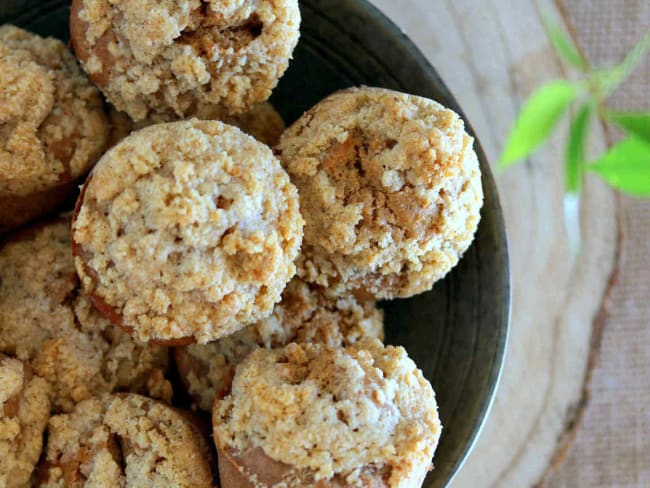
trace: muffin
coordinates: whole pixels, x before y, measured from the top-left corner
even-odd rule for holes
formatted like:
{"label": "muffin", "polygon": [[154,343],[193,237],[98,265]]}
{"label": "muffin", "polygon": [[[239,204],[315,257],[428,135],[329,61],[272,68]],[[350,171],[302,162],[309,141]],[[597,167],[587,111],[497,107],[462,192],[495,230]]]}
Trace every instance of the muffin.
{"label": "muffin", "polygon": [[287,286],[282,295],[282,301],[276,306],[270,316],[230,336],[206,345],[195,344],[174,349],[174,354],[176,365],[185,388],[199,408],[205,411],[211,411],[215,398],[228,394],[235,368],[246,356],[259,347],[274,348],[282,347],[291,342],[313,342],[336,346],[351,345],[364,338],[383,339],[383,312],[377,308],[373,300],[356,299],[353,295],[338,297],[317,286],[310,285],[295,277]]}
{"label": "muffin", "polygon": [[20,361],[0,354],[0,486],[7,488],[29,487],[31,476],[42,450],[43,434],[49,418],[50,407],[47,382],[33,374],[31,368]]}
{"label": "muffin", "polygon": [[300,14],[297,0],[242,0],[235,2],[188,0],[133,0],[117,2],[109,0],[73,0],[71,12],[71,35],[76,54],[86,72],[118,110],[126,112],[136,121],[144,120],[152,113],[174,113],[180,117],[188,116],[196,107],[206,104],[218,105],[226,112],[240,113],[267,99],[286,69],[299,37]]}
{"label": "muffin", "polygon": [[0,235],[54,209],[63,203],[70,194],[74,194],[76,181],[88,171],[106,147],[109,129],[99,93],[89,82],[64,44],[59,40],[41,37],[10,25],[2,25],[0,29]]}
{"label": "muffin", "polygon": [[128,486],[141,487],[167,486],[199,488],[212,486],[208,446],[198,429],[181,413],[166,405],[135,394],[118,394],[92,398],[78,404],[73,412],[52,417],[49,422],[46,458],[39,475],[39,487],[79,486],[108,487]]}
{"label": "muffin", "polygon": [[[280,137],[285,128],[285,124],[281,116],[269,102],[262,102],[257,104],[250,110],[241,114],[231,115],[223,112],[217,105],[200,105],[190,116],[203,120],[218,120],[237,127],[266,145],[273,146],[278,143]],[[128,115],[111,107],[109,114],[112,128],[111,135],[111,147],[133,131],[155,124],[177,121],[178,117],[168,114],[155,114],[140,122],[134,123]]]}
{"label": "muffin", "polygon": [[237,367],[230,395],[215,402],[213,417],[214,436],[219,454],[219,468],[222,485],[229,487],[259,487],[274,486],[297,487],[420,487],[429,468],[441,429],[433,390],[402,347],[383,346],[378,340],[368,340],[344,349],[314,344],[290,344],[283,349],[257,349]]}
{"label": "muffin", "polygon": [[139,340],[181,344],[195,341],[204,343],[224,337],[270,314],[282,291],[295,272],[294,262],[300,247],[303,223],[296,190],[270,149],[234,127],[215,121],[192,120],[152,126],[132,134],[104,155],[87,181],[80,197],[72,227],[75,264],[84,289],[98,309],[110,320],[131,333]]}
{"label": "muffin", "polygon": [[61,218],[52,222],[33,227],[18,234],[0,248],[0,351],[17,357],[31,365],[35,372],[50,383],[52,407],[54,411],[70,411],[76,403],[98,394],[115,391],[135,391],[170,400],[172,395],[171,385],[164,376],[169,360],[168,350],[163,347],[152,347],[137,342],[127,334],[113,326],[94,310],[87,298],[81,294],[70,249],[70,218]]}
{"label": "muffin", "polygon": [[472,147],[473,139],[466,134],[460,116],[431,100],[378,88],[347,89],[331,95],[308,111],[282,135],[277,152],[285,168],[299,191],[301,211],[306,221],[302,254],[297,266],[299,275],[305,280],[326,287],[369,294],[381,299],[410,296],[428,290],[454,266],[472,241],[479,221],[483,198],[478,160]]}

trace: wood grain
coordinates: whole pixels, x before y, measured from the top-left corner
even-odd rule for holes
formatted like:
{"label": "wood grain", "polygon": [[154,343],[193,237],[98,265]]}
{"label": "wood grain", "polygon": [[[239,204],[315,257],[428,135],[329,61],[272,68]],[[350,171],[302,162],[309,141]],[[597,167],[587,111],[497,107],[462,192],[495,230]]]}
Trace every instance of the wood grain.
{"label": "wood grain", "polygon": [[[502,382],[492,413],[472,455],[453,486],[530,486],[537,483],[555,456],[558,447],[565,447],[566,432],[574,427],[586,401],[584,383],[587,376],[592,341],[593,325],[617,257],[616,201],[613,193],[597,181],[588,179],[582,209],[583,245],[581,254],[573,263],[568,248],[562,213],[564,139],[556,134],[545,148],[523,165],[498,177],[510,243],[513,280],[513,312],[510,345]],[[554,55],[542,28],[541,13],[557,13],[551,1],[524,2],[513,0],[477,2],[469,0],[448,0],[435,3],[435,9],[428,0],[412,0],[397,3],[389,0],[374,0],[375,4],[403,28],[430,59],[466,111],[492,161],[496,161],[509,128],[524,98],[543,81],[569,74]],[[602,128],[598,127],[588,150],[596,154],[604,148]]]}

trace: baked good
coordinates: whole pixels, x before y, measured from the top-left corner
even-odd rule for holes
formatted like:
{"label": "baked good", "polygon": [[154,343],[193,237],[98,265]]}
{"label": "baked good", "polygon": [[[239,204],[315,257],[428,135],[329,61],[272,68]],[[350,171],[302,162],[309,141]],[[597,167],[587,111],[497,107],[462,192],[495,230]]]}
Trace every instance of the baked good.
{"label": "baked good", "polygon": [[78,404],[73,412],[52,417],[49,422],[46,456],[44,464],[39,475],[39,487],[74,487],[89,486],[103,488],[122,487],[184,487],[199,488],[212,486],[208,446],[201,434],[184,415],[169,406],[135,394],[118,394],[92,398]]}
{"label": "baked good", "polygon": [[110,106],[108,112],[108,116],[111,128],[108,147],[111,148],[131,133],[135,128],[133,120],[125,113],[117,110],[114,106]]}
{"label": "baked good", "polygon": [[137,121],[145,119],[153,112],[171,112],[181,117],[190,114],[195,107],[205,104],[220,105],[224,110],[234,113],[244,112],[259,102],[267,100],[286,68],[299,37],[300,14],[297,0],[240,0],[235,2],[188,0],[133,0],[116,2],[111,0],[73,0],[71,12],[71,35],[76,54],[88,75],[102,90],[110,102]]}
{"label": "baked good", "polygon": [[420,487],[430,466],[441,430],[433,389],[402,347],[383,346],[378,340],[366,340],[344,349],[315,344],[291,344],[280,350],[257,349],[237,367],[230,395],[215,402],[213,417],[214,436],[219,454],[219,468],[222,485],[230,487],[263,487],[270,486],[303,487]]}
{"label": "baked good", "polygon": [[103,156],[84,186],[72,227],[75,262],[83,287],[97,308],[114,323],[129,331],[141,341],[206,342],[224,337],[269,314],[295,271],[294,261],[301,243],[303,222],[299,212],[297,191],[269,148],[234,127],[215,121],[191,120],[151,126],[131,134]]}
{"label": "baked good", "polygon": [[62,203],[74,188],[77,179],[87,172],[106,146],[109,129],[99,93],[89,82],[63,43],[55,39],[41,37],[10,25],[1,25],[0,30],[0,234],[53,210]]}
{"label": "baked good", "polygon": [[205,411],[211,411],[215,399],[228,393],[235,368],[246,356],[259,347],[274,348],[282,347],[291,342],[313,342],[336,346],[350,345],[366,337],[383,339],[383,312],[377,308],[374,300],[358,299],[351,295],[338,297],[317,286],[310,285],[295,277],[284,290],[281,302],[275,306],[271,315],[230,336],[206,345],[195,344],[174,349],[174,354],[176,365],[185,388],[199,408]]}
{"label": "baked good", "polygon": [[0,354],[0,486],[7,488],[21,488],[30,486],[30,478],[42,451],[43,435],[49,417],[50,407],[47,381],[33,375],[31,368],[16,359]]}
{"label": "baked good", "polygon": [[306,222],[302,255],[297,265],[299,274],[303,279],[326,287],[367,293],[381,299],[410,296],[427,290],[453,267],[472,241],[479,221],[483,198],[478,160],[472,147],[473,139],[465,132],[462,120],[452,111],[431,100],[378,88],[356,88],[334,93],[308,111],[282,135],[277,152],[300,194],[301,211]]}
{"label": "baked good", "polygon": [[15,236],[0,248],[0,351],[15,356],[31,365],[37,374],[49,382],[52,390],[52,406],[54,411],[70,411],[76,403],[97,394],[115,391],[136,391],[170,400],[172,395],[171,386],[164,376],[169,360],[168,350],[163,347],[153,347],[139,343],[112,325],[94,310],[87,298],[81,294],[70,249],[70,217],[64,217],[49,223],[30,228]]}
{"label": "baked good", "polygon": [[[286,127],[282,117],[271,103],[267,102],[263,102],[255,105],[248,111],[240,114],[230,115],[226,115],[219,117],[224,123],[231,124],[239,128],[246,133],[253,136],[259,141],[272,147],[278,143],[281,135]],[[209,112],[205,113],[201,110],[198,110],[196,115],[198,118],[207,119],[217,118]],[[209,106],[202,106],[201,108]]]}
{"label": "baked good", "polygon": [[[281,116],[269,102],[261,102],[252,107],[249,111],[234,115],[226,113],[218,106],[212,105],[200,105],[189,115],[202,120],[218,120],[228,124],[236,126],[259,141],[269,146],[275,146],[285,128],[284,122]],[[112,124],[111,141],[111,147],[128,135],[134,130],[138,130],[154,124],[177,121],[178,117],[171,114],[153,114],[145,120],[135,123],[126,113],[117,111],[113,106],[108,114]]]}

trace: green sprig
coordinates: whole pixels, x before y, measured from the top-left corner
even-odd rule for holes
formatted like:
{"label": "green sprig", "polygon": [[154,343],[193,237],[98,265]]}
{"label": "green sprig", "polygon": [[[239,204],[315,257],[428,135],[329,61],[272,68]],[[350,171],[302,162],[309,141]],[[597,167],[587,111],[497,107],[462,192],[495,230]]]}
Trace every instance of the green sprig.
{"label": "green sprig", "polygon": [[[506,141],[498,166],[499,170],[510,167],[524,160],[539,148],[550,136],[565,114],[571,114],[565,154],[565,220],[569,241],[573,250],[579,249],[579,202],[586,171],[596,174],[615,189],[636,197],[650,197],[650,112],[621,112],[609,110],[605,103],[607,97],[624,82],[647,55],[650,48],[650,31],[644,35],[637,45],[626,55],[622,62],[614,66],[594,69],[582,55],[575,44],[560,27],[547,21],[545,25],[548,36],[559,57],[582,73],[580,81],[553,80],[544,84],[533,92],[524,103]],[[595,117],[615,124],[627,133],[626,137],[592,162],[586,161],[585,149],[589,135],[590,122]]]}

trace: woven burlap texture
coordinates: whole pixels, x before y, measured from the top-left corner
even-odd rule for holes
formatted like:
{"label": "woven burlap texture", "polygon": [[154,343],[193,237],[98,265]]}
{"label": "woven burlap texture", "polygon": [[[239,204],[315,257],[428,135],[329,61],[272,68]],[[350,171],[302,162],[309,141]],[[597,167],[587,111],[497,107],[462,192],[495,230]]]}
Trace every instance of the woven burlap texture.
{"label": "woven burlap texture", "polygon": [[[607,314],[598,363],[593,374],[591,386],[591,401],[586,411],[583,425],[566,461],[550,479],[550,487],[650,487],[650,335],[650,202],[623,197],[620,202],[621,258],[618,272],[605,305]],[[643,0],[564,0],[564,7],[580,43],[589,59],[596,65],[611,63],[622,58],[650,27],[650,2]],[[610,105],[616,109],[637,110],[650,110],[650,57],[634,74],[610,99]],[[612,132],[612,138],[620,135]]]}

